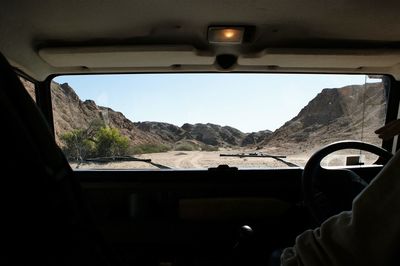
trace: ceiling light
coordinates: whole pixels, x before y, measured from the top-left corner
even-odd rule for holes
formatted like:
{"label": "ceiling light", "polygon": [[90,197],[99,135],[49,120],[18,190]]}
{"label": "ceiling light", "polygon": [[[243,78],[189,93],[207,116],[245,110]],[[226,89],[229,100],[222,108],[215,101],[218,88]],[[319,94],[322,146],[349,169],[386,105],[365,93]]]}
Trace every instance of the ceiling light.
{"label": "ceiling light", "polygon": [[208,39],[209,43],[226,44],[238,44],[242,43],[244,34],[244,27],[209,27],[208,34]]}

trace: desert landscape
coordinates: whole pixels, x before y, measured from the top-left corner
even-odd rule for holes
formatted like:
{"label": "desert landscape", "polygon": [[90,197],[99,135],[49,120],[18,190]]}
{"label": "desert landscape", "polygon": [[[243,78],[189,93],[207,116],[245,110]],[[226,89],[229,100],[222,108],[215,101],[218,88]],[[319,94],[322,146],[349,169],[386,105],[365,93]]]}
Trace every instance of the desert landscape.
{"label": "desert landscape", "polygon": [[[271,158],[257,158],[221,157],[220,154],[252,153],[254,151],[248,150],[227,150],[223,151],[171,151],[159,153],[140,154],[134,157],[141,159],[151,159],[152,162],[173,169],[203,169],[214,168],[222,164],[243,169],[255,169],[296,167]],[[87,163],[79,164],[75,162],[71,162],[71,166],[76,169],[159,169],[159,167],[148,163],[138,161],[136,162],[122,162],[100,163]],[[360,155],[359,151],[353,150],[346,150],[328,156],[322,163],[323,166],[333,167],[345,165],[346,157],[350,155]],[[300,153],[293,155],[286,156],[285,161],[296,165],[300,167],[304,167],[312,153]],[[376,156],[366,153],[361,153],[363,164],[371,164],[377,160]]]}
{"label": "desert landscape", "polygon": [[[231,154],[246,152],[246,151],[231,150],[229,151],[211,151],[207,152],[203,151],[187,151],[183,152],[177,151],[171,151],[160,153],[143,154],[136,156],[137,158],[150,159],[155,163],[163,165],[173,169],[201,169],[214,168],[222,164],[228,165],[232,167],[237,167],[242,169],[249,168],[283,168],[288,167],[288,165],[271,158],[250,158],[228,157],[221,157],[220,153],[233,153]],[[157,167],[143,162],[115,162],[111,163],[102,164],[94,163],[86,163],[79,168],[96,168],[100,169],[102,168],[125,169],[133,168],[148,169],[157,169]],[[307,155],[299,155],[297,156],[290,156],[284,160],[286,160],[299,165],[300,166],[304,166],[308,157]],[[77,163],[73,163],[72,166],[77,167]]]}
{"label": "desert landscape", "polygon": [[[99,119],[108,126],[117,129],[123,136],[127,138],[130,149],[128,155],[141,159],[151,159],[153,164],[137,161],[130,161],[102,163],[69,160],[72,167],[82,169],[92,168],[101,169],[105,168],[124,169],[158,169],[157,164],[176,169],[194,169],[216,167],[222,164],[242,168],[268,168],[304,166],[311,154],[321,147],[335,141],[350,139],[355,140],[361,140],[374,144],[380,145],[381,141],[373,132],[383,125],[385,116],[385,93],[382,83],[369,83],[365,85],[351,85],[340,88],[325,88],[313,99],[292,119],[288,121],[275,131],[265,130],[246,133],[232,127],[212,124],[187,123],[180,126],[162,122],[147,121],[141,122],[132,122],[121,113],[110,108],[97,105],[93,100],[82,101],[72,88],[67,83],[61,84],[52,81],[52,97],[56,140],[62,149],[65,145],[62,139],[63,134],[70,131],[90,128],[92,122]],[[324,160],[324,165],[331,166],[344,164],[346,156],[350,154],[359,155],[358,151],[342,151]],[[237,155],[242,153],[251,154],[287,156],[278,160],[273,158],[237,157],[221,157],[220,154],[228,154]],[[375,159],[367,155],[362,155],[366,163],[371,162]]]}

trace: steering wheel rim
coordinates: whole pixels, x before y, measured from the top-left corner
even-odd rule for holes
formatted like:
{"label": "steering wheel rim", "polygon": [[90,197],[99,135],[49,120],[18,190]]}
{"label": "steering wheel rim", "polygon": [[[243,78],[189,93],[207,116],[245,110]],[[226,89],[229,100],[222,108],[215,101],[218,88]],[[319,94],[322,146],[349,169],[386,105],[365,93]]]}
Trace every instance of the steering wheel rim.
{"label": "steering wheel rim", "polygon": [[[320,164],[323,159],[328,155],[332,153],[340,150],[349,149],[354,149],[366,151],[374,154],[379,156],[383,163],[386,164],[390,159],[393,155],[389,152],[378,146],[364,142],[358,141],[341,141],[326,145],[312,155],[306,164],[303,171],[302,180],[302,186],[304,202],[308,208],[311,214],[318,223],[320,223],[328,217],[321,217],[320,210],[317,210],[317,205],[315,202],[316,195],[314,193],[315,189],[314,185],[321,177],[317,174],[324,171],[331,171],[333,170],[324,169]],[[347,171],[347,174],[352,175],[356,178],[361,178],[352,171],[347,169],[343,169],[343,171]]]}

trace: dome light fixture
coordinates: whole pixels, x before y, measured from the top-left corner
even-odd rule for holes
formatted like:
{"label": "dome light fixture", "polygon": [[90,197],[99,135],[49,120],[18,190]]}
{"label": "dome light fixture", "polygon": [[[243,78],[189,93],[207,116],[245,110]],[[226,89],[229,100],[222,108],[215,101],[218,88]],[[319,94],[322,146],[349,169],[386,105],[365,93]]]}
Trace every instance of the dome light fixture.
{"label": "dome light fixture", "polygon": [[241,44],[243,40],[245,29],[244,27],[225,27],[217,26],[215,27],[213,26],[208,28],[208,39],[209,43],[220,44]]}

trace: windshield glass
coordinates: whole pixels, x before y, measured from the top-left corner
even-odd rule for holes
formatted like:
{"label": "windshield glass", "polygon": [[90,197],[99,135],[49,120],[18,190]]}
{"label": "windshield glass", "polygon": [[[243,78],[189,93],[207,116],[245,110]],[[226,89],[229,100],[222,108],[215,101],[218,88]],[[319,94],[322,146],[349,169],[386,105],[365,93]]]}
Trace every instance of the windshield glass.
{"label": "windshield glass", "polygon": [[[51,84],[56,141],[60,145],[73,168],[156,169],[191,169],[216,167],[222,164],[240,168],[274,168],[304,166],[311,154],[324,145],[341,140],[360,140],[381,146],[381,142],[374,131],[384,124],[387,90],[384,76],[349,75],[291,74],[217,74],[148,74],[59,76]],[[347,157],[361,155],[356,151],[352,153],[341,152],[343,159],[330,161],[347,161]]]}

